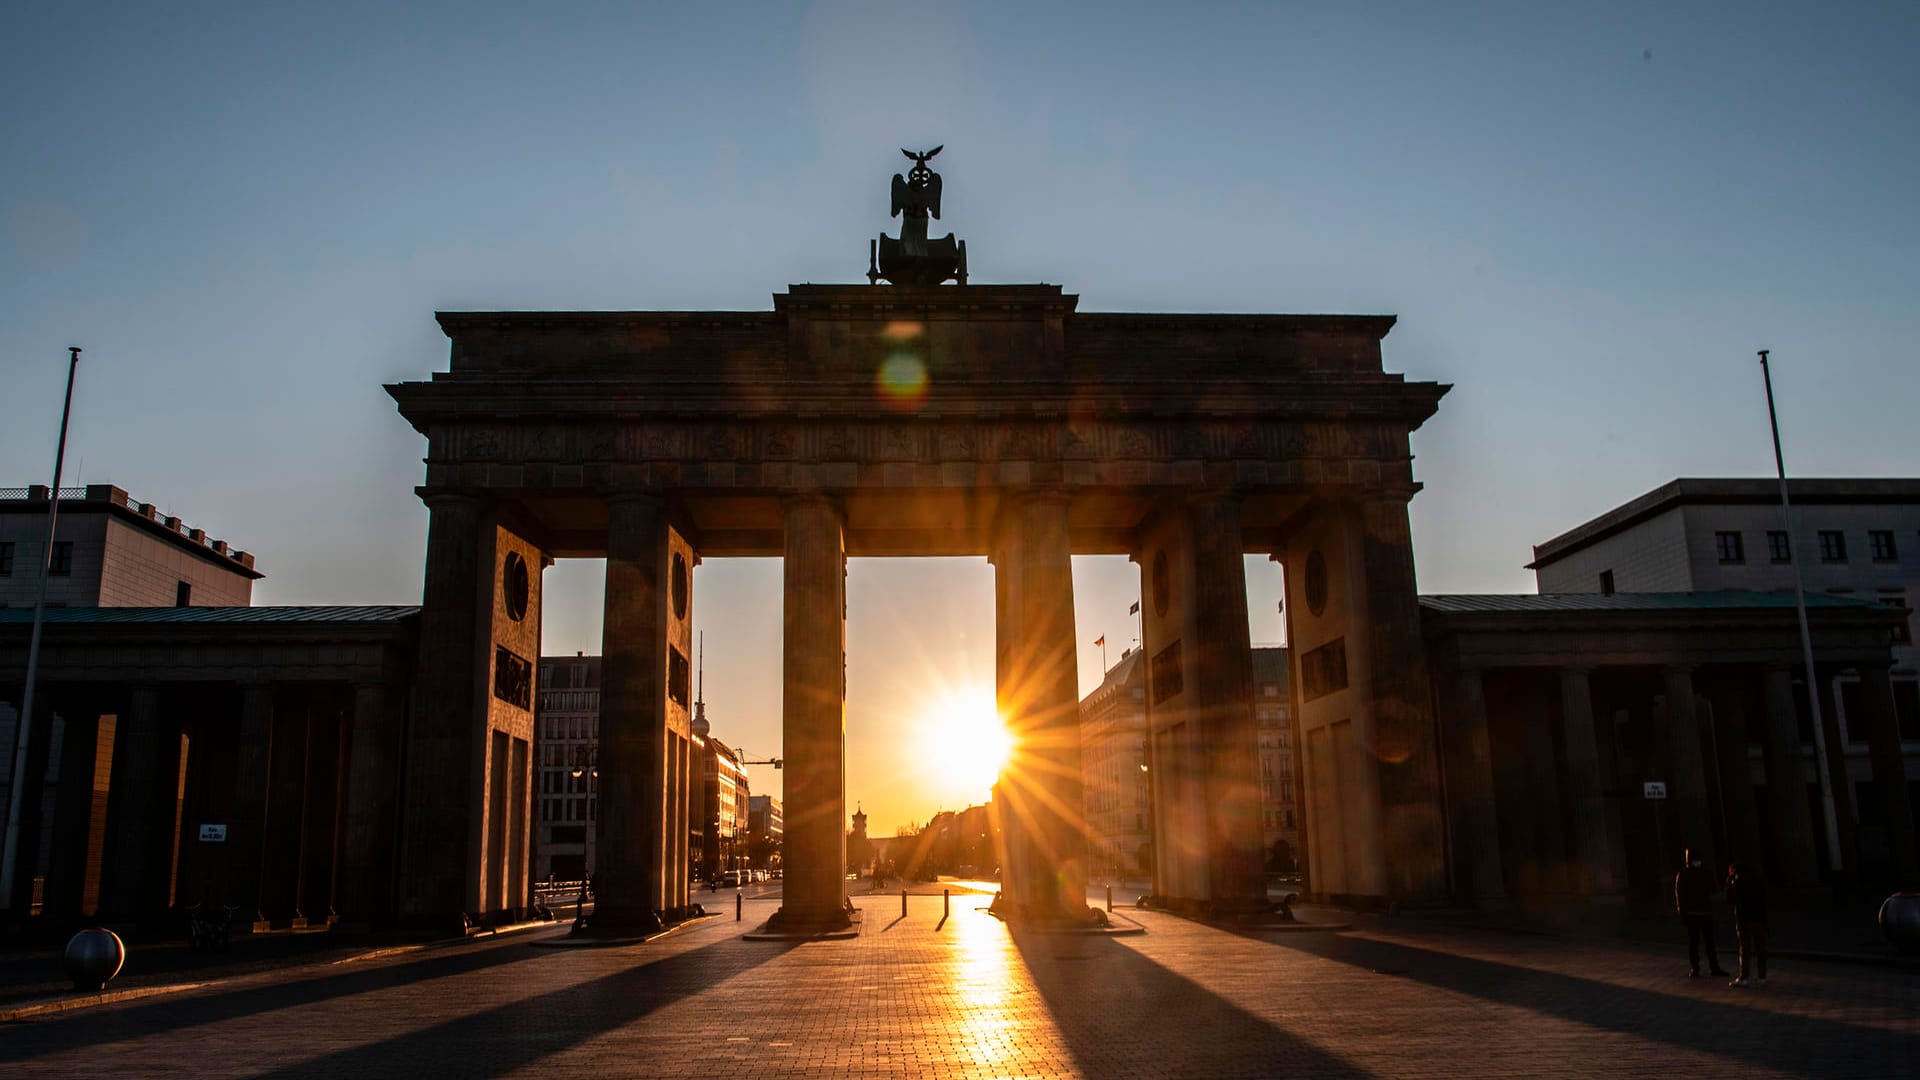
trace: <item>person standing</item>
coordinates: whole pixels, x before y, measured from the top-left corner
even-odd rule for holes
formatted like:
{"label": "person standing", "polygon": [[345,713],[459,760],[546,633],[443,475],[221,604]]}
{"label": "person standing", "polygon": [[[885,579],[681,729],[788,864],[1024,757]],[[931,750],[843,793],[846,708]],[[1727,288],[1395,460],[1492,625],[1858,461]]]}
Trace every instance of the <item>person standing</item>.
{"label": "person standing", "polygon": [[1687,931],[1691,977],[1700,977],[1700,953],[1703,940],[1711,975],[1721,977],[1729,974],[1719,965],[1712,921],[1712,895],[1714,891],[1713,876],[1705,870],[1702,856],[1689,848],[1685,855],[1685,864],[1675,877],[1675,904]]}
{"label": "person standing", "polygon": [[1766,983],[1766,946],[1768,917],[1765,882],[1759,871],[1734,863],[1729,869],[1727,897],[1734,914],[1739,956],[1739,975],[1730,982],[1733,987],[1748,986],[1751,973],[1762,986]]}

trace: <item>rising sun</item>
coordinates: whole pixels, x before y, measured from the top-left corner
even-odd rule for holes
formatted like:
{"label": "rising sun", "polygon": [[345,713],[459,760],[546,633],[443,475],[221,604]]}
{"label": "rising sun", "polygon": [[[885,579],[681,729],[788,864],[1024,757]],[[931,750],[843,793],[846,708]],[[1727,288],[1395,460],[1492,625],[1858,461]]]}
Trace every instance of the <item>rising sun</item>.
{"label": "rising sun", "polygon": [[953,693],[930,703],[922,717],[922,748],[928,770],[971,800],[986,798],[1013,749],[1013,739],[996,710],[992,692],[977,692]]}

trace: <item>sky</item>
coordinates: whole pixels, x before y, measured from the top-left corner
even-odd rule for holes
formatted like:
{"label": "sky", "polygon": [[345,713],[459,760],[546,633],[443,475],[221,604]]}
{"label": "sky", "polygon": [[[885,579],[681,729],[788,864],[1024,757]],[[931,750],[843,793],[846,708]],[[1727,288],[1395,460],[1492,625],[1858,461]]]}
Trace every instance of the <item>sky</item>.
{"label": "sky", "polygon": [[[65,483],[114,483],[259,557],[258,603],[416,603],[427,516],[413,493],[425,447],[380,387],[445,369],[448,348],[433,311],[496,309],[765,309],[788,282],[860,281],[902,147],[943,145],[944,225],[966,239],[975,282],[1059,282],[1089,311],[1360,312],[1400,317],[1384,346],[1387,369],[1455,387],[1413,441],[1422,492],[1410,510],[1423,592],[1530,592],[1529,547],[1678,475],[1768,475],[1773,467],[1755,349],[1771,348],[1788,462],[1795,475],[1920,475],[1920,366],[1911,354],[1920,330],[1920,6],[1891,4],[922,4],[65,4],[0,7],[0,487],[48,480],[69,344],[84,346]],[[991,576],[984,560],[854,561],[849,582],[849,791],[881,833],[982,796],[928,766],[922,728],[947,700],[991,697]],[[720,736],[766,758],[779,747],[778,562],[710,559],[695,575],[696,625],[705,632],[708,712]],[[1127,644],[1136,569],[1113,558],[1075,560],[1083,693]],[[599,649],[599,565],[567,562],[547,572],[546,652]],[[1249,561],[1254,640],[1280,641],[1277,568]],[[778,792],[779,774],[760,767],[754,788]]]}

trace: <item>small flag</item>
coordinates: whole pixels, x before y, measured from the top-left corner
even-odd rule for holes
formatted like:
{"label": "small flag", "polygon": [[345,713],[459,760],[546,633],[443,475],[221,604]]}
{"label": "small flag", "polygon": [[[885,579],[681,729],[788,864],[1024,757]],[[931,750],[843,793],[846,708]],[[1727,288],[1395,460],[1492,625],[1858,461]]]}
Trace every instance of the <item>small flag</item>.
{"label": "small flag", "polygon": [[1137,600],[1130,605],[1129,611],[1129,615],[1134,615],[1139,613],[1140,609],[1140,605]]}
{"label": "small flag", "polygon": [[1094,644],[1098,647],[1104,646],[1105,642],[1104,634],[1095,640]]}

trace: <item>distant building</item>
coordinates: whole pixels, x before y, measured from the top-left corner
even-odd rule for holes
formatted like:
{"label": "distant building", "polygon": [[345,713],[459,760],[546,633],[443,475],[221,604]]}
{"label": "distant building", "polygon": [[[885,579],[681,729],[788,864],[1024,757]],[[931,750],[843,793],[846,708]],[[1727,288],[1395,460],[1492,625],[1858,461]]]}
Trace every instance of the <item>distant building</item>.
{"label": "distant building", "polygon": [[[1151,833],[1150,784],[1145,745],[1147,672],[1140,653],[1130,649],[1107,674],[1101,685],[1081,702],[1081,744],[1084,811],[1089,831],[1092,865],[1098,871],[1113,873],[1147,873],[1145,858]],[[1294,870],[1299,846],[1287,650],[1281,646],[1252,649],[1262,795],[1261,821],[1269,871]]]}
{"label": "distant building", "polygon": [[[51,607],[239,607],[250,605],[252,582],[261,578],[251,555],[159,511],[154,504],[132,501],[124,490],[107,484],[62,489],[45,599]],[[0,490],[0,608],[34,606],[45,549],[49,489],[42,484]]]}
{"label": "distant building", "polygon": [[748,777],[737,751],[709,733],[705,738],[702,798],[704,829],[702,865],[710,875],[744,866],[748,854],[747,839],[750,794]]}
{"label": "distant building", "polygon": [[750,795],[748,801],[748,829],[753,836],[777,839],[783,835],[783,812],[780,800],[770,795]]}
{"label": "distant building", "polygon": [[1299,848],[1299,827],[1295,787],[1296,770],[1291,715],[1288,651],[1285,647],[1257,647],[1253,649],[1254,707],[1258,736],[1262,805],[1261,817],[1268,871],[1289,872],[1298,868]]}
{"label": "distant building", "polygon": [[590,780],[597,796],[597,779],[588,772],[596,767],[600,709],[601,657],[577,654],[573,657],[541,657],[538,680],[539,692],[535,717],[536,807],[533,880],[580,881],[590,870],[590,858],[597,807],[589,794]]}
{"label": "distant building", "polygon": [[1150,833],[1149,777],[1146,771],[1145,733],[1146,729],[1145,690],[1147,673],[1141,652],[1129,650],[1107,674],[1101,684],[1080,703],[1083,804],[1088,829],[1091,865],[1096,871],[1110,873],[1144,873]]}

